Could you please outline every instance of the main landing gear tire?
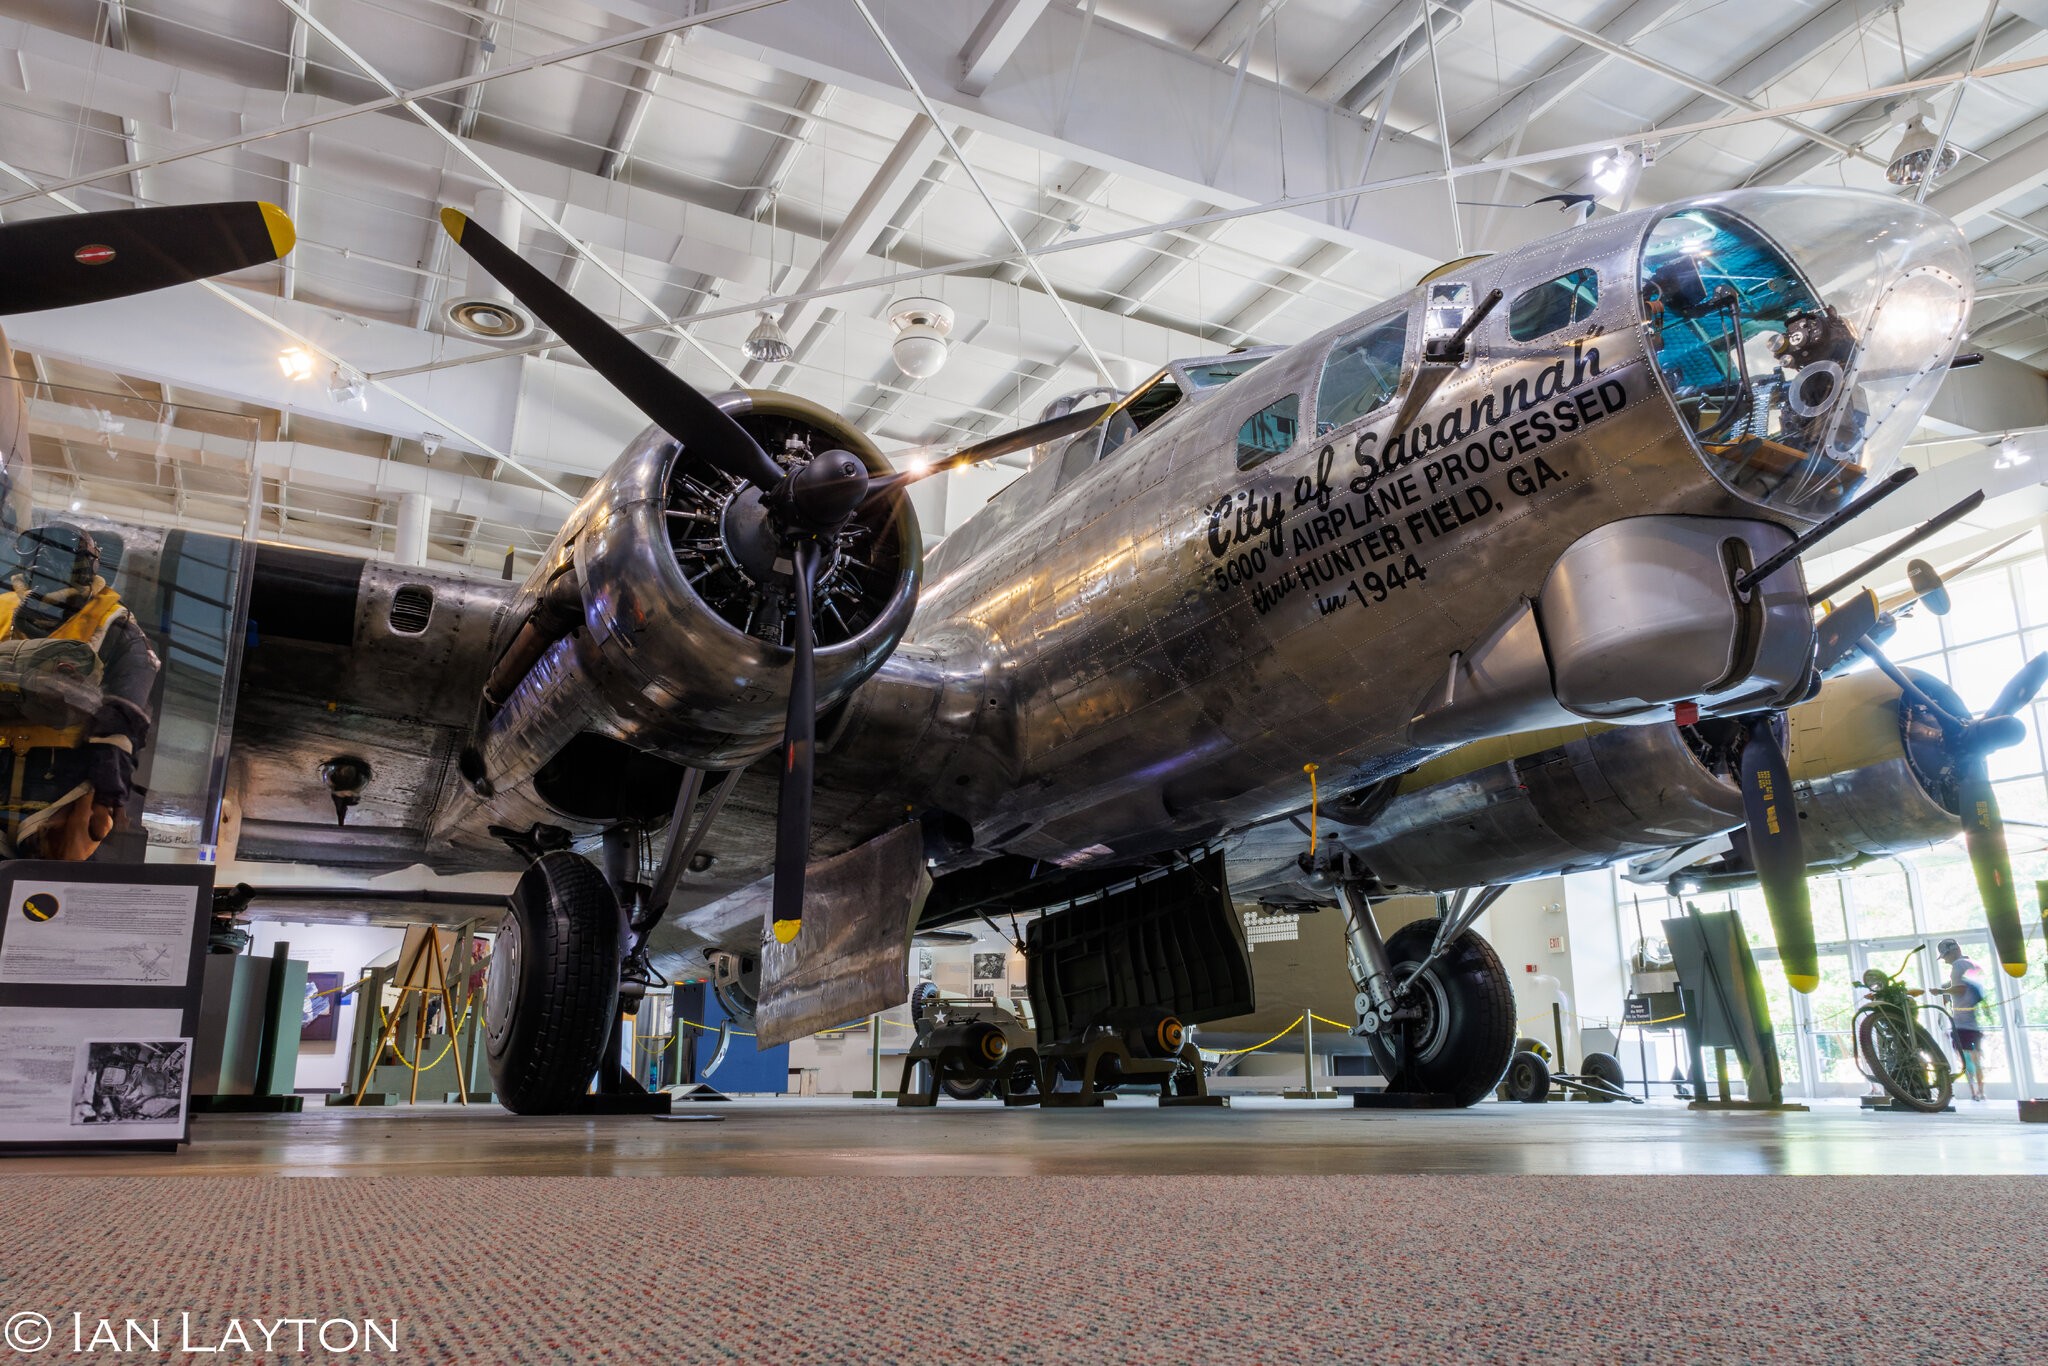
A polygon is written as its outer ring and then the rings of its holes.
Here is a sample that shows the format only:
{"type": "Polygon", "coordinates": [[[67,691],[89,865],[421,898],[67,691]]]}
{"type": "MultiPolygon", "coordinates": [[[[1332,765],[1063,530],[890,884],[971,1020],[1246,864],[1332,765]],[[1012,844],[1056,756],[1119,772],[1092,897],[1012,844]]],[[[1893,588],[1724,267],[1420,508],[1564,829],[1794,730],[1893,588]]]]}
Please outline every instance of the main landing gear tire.
{"type": "MultiPolygon", "coordinates": [[[[1409,1023],[1408,1088],[1449,1097],[1456,1106],[1467,1108],[1498,1087],[1516,1047],[1516,1018],[1510,981],[1496,953],[1485,940],[1468,930],[1455,939],[1422,975],[1411,992],[1422,1017],[1409,1023]]],[[[1439,922],[1435,917],[1404,926],[1387,940],[1387,956],[1397,983],[1427,957],[1439,922]]],[[[1391,1052],[1377,1034],[1366,1037],[1383,1069],[1392,1065],[1391,1052]]]]}
{"type": "Polygon", "coordinates": [[[501,925],[491,959],[484,1015],[486,1056],[499,1103],[517,1114],[552,1114],[571,1109],[586,1090],[605,1050],[618,1004],[620,954],[618,902],[601,873],[585,859],[569,852],[551,852],[536,860],[519,880],[501,925]]]}

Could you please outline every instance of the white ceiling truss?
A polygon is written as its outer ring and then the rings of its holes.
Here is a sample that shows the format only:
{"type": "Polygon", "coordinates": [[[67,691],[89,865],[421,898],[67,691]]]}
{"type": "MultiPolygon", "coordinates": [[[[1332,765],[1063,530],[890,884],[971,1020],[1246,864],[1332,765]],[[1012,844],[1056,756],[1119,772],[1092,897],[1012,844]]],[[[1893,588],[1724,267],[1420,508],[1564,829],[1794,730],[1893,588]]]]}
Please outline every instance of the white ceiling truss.
{"type": "MultiPolygon", "coordinates": [[[[116,391],[129,403],[240,413],[255,444],[235,483],[215,442],[159,439],[148,479],[64,425],[46,488],[188,521],[390,554],[400,498],[430,498],[433,556],[495,569],[507,545],[530,552],[642,421],[549,337],[498,348],[451,332],[441,309],[480,284],[437,226],[438,208],[509,202],[524,253],[704,390],[745,382],[788,389],[842,411],[889,448],[967,440],[1031,418],[1055,395],[1103,382],[1130,384],[1173,356],[1304,338],[1403,288],[1452,251],[1510,248],[1561,225],[1543,196],[1586,188],[1593,158],[1619,147],[1648,153],[1637,203],[1757,182],[1881,185],[1905,100],[1922,99],[1963,161],[1928,197],[1972,236],[1982,277],[1975,343],[2039,370],[2048,341],[2048,0],[1953,6],[1922,0],[664,0],[0,0],[0,217],[246,196],[283,203],[302,233],[290,259],[225,281],[82,311],[10,319],[12,342],[57,382],[116,391]],[[913,293],[940,296],[956,313],[949,364],[930,380],[907,379],[891,360],[890,303],[913,293]],[[747,362],[738,345],[763,310],[780,320],[795,353],[775,366],[747,362]],[[288,381],[275,361],[291,345],[318,358],[311,380],[288,381]],[[324,380],[365,378],[361,401],[335,402],[324,380]]],[[[936,538],[1009,477],[998,468],[919,503],[936,538]]]]}

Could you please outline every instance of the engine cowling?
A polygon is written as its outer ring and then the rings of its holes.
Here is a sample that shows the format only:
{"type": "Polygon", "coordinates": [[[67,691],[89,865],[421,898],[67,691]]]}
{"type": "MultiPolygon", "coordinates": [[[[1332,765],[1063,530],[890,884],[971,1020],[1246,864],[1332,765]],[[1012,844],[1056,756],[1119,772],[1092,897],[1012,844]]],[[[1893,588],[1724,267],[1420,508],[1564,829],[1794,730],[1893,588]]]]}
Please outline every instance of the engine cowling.
{"type": "MultiPolygon", "coordinates": [[[[1741,722],[1705,720],[1696,726],[1573,728],[1469,746],[1408,776],[1361,826],[1336,833],[1337,840],[1387,890],[1443,890],[1602,867],[1621,858],[1654,854],[1740,828],[1743,814],[1736,777],[1741,722]]],[[[1809,865],[1822,869],[1931,845],[1958,833],[1955,761],[1938,726],[1916,706],[1902,706],[1897,688],[1874,670],[1830,678],[1816,698],[1786,713],[1783,739],[1809,865]]],[[[1951,707],[1961,708],[1942,682],[1916,672],[1915,681],[1951,707]]],[[[1688,882],[1721,875],[1716,865],[1686,872],[1688,882]]],[[[1749,879],[1738,854],[1725,872],[1749,879]]]]}
{"type": "MultiPolygon", "coordinates": [[[[740,768],[775,746],[784,727],[795,621],[787,556],[763,530],[759,491],[708,467],[658,428],[649,428],[578,504],[524,588],[497,656],[466,774],[495,824],[602,822],[551,777],[582,749],[619,745],[681,765],[712,769],[740,768]]],[[[921,542],[909,501],[892,498],[859,513],[820,576],[816,615],[816,697],[821,713],[837,704],[878,669],[907,631],[920,583],[921,542]]],[[[891,468],[864,434],[824,408],[789,395],[739,390],[715,399],[773,455],[846,450],[879,475],[891,468]]],[[[442,825],[474,824],[476,803],[456,803],[442,825]]]]}

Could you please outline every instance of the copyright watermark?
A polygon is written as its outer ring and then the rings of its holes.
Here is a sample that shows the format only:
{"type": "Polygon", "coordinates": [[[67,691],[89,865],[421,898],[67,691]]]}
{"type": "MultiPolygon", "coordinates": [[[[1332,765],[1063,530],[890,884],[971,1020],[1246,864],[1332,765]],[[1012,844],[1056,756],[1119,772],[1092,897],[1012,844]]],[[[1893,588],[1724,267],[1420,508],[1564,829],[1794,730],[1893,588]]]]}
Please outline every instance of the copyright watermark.
{"type": "Polygon", "coordinates": [[[149,1317],[107,1317],[74,1311],[51,1314],[27,1310],[10,1312],[0,1327],[0,1344],[17,1353],[49,1355],[151,1353],[302,1355],[312,1357],[346,1354],[395,1354],[399,1351],[400,1325],[396,1318],[237,1316],[188,1311],[149,1317]]]}
{"type": "Polygon", "coordinates": [[[30,1311],[12,1313],[6,1320],[0,1338],[8,1348],[25,1353],[39,1352],[51,1342],[55,1332],[51,1319],[44,1315],[30,1311]]]}

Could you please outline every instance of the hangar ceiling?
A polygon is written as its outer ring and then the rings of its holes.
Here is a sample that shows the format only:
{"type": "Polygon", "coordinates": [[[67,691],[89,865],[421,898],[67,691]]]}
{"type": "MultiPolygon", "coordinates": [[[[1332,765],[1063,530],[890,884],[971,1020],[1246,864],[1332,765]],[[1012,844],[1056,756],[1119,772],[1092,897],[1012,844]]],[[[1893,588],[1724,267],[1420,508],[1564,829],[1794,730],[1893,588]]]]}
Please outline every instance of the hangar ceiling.
{"type": "MultiPolygon", "coordinates": [[[[543,337],[494,346],[446,321],[450,301],[488,292],[436,224],[443,204],[517,222],[522,250],[706,391],[744,383],[785,388],[845,412],[888,451],[958,442],[1033,418],[1055,395],[1099,384],[1129,385],[1171,357],[1301,340],[1402,289],[1445,257],[1517,245],[1565,224],[1549,194],[1592,192],[1610,209],[1750,183],[1877,186],[1916,97],[1962,159],[1928,196],[1972,237],[1980,272],[1974,340],[1993,360],[1956,378],[1915,460],[2022,496],[1998,520],[2047,513],[2028,465],[2048,419],[2048,0],[1971,5],[1845,0],[836,0],[0,0],[0,217],[249,196],[285,204],[302,236],[286,263],[115,305],[11,320],[22,366],[68,392],[39,477],[42,496],[148,508],[155,518],[390,555],[402,515],[426,515],[430,559],[486,566],[541,547],[575,497],[642,423],[589,370],[543,337]],[[891,358],[893,303],[915,295],[941,298],[956,314],[949,363],[928,379],[906,377],[891,358]],[[740,345],[765,310],[795,348],[782,364],[749,363],[740,345]],[[287,350],[306,353],[301,378],[279,366],[287,350]]],[[[954,526],[1016,472],[996,465],[931,480],[917,495],[929,538],[954,526]]]]}

